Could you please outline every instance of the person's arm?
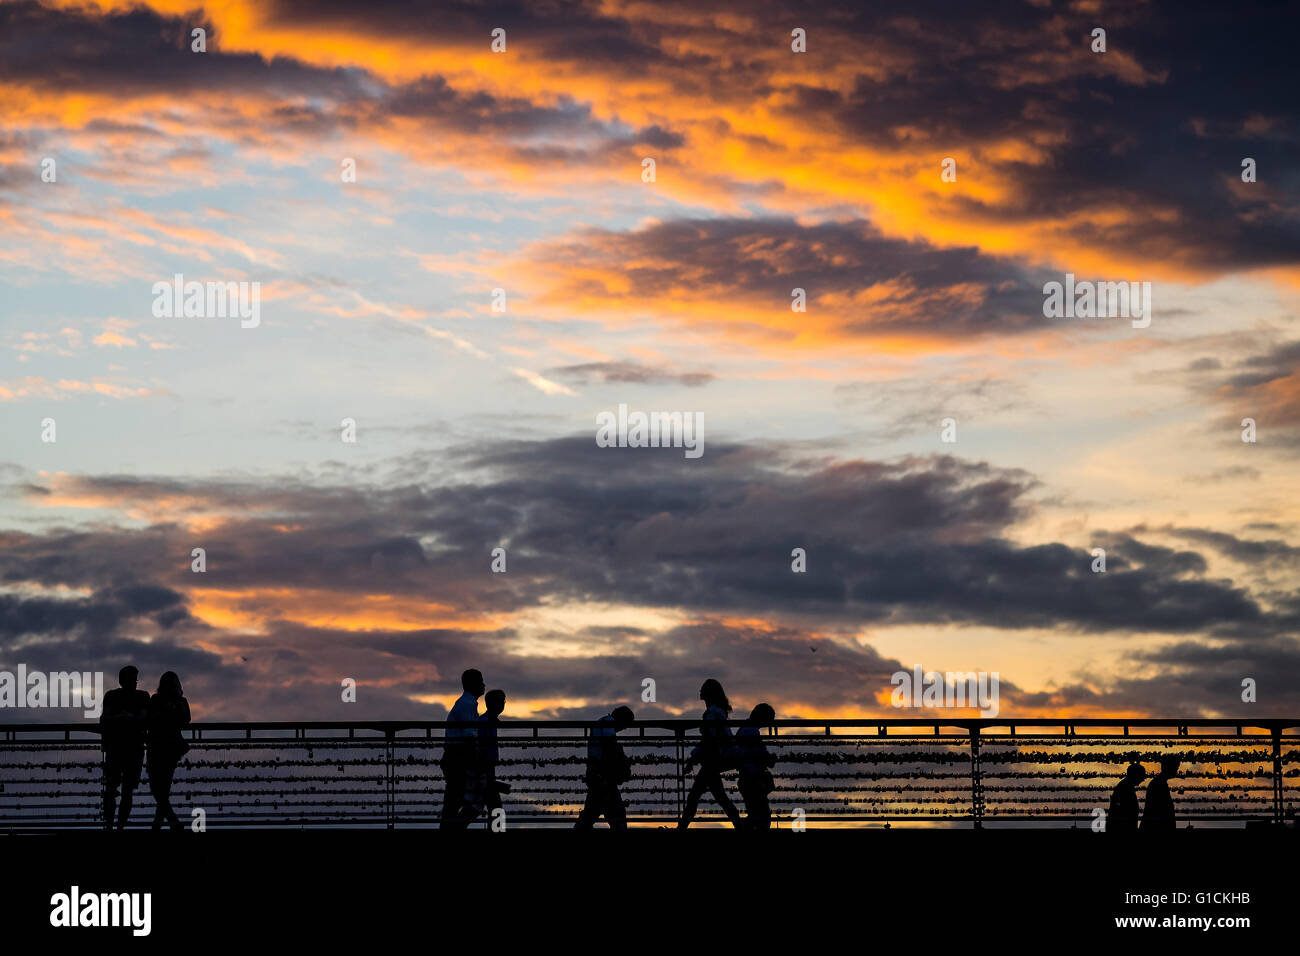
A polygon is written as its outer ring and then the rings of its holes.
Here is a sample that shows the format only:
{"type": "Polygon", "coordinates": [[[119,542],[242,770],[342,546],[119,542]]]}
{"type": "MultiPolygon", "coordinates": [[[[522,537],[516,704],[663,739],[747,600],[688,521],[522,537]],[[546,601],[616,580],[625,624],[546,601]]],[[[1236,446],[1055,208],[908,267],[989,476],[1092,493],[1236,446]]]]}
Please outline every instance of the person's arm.
{"type": "Polygon", "coordinates": [[[617,762],[617,774],[615,778],[618,784],[624,783],[631,779],[631,763],[620,743],[615,739],[614,745],[617,762]]]}
{"type": "Polygon", "coordinates": [[[181,714],[180,725],[185,726],[191,722],[191,715],[188,701],[182,697],[181,700],[181,714]]]}
{"type": "Polygon", "coordinates": [[[686,773],[690,773],[696,764],[702,764],[704,756],[709,753],[717,751],[716,738],[716,719],[708,716],[710,711],[706,711],[700,727],[700,743],[694,747],[686,764],[686,773]]]}
{"type": "Polygon", "coordinates": [[[111,691],[106,694],[104,707],[100,717],[101,722],[117,725],[130,720],[133,716],[130,700],[124,698],[125,691],[111,691]]]}
{"type": "Polygon", "coordinates": [[[701,743],[693,748],[686,761],[685,766],[685,773],[689,775],[693,770],[695,765],[702,762],[701,757],[703,746],[703,740],[701,743]]]}

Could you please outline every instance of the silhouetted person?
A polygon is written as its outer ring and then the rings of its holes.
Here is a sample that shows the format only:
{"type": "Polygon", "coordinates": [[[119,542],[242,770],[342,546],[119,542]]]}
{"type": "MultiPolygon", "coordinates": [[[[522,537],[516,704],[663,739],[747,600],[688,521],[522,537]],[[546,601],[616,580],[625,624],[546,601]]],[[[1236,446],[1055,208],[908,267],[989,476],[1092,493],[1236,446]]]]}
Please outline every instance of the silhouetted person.
{"type": "Polygon", "coordinates": [[[496,770],[499,759],[497,732],[500,722],[499,718],[505,707],[506,697],[504,690],[494,689],[484,695],[485,711],[479,718],[474,763],[466,778],[466,791],[461,813],[466,825],[476,819],[485,807],[490,812],[501,807],[500,793],[504,790],[508,792],[509,786],[496,780],[496,770]]]}
{"type": "Polygon", "coordinates": [[[454,704],[448,715],[448,722],[460,722],[464,726],[448,726],[445,731],[444,753],[440,764],[444,774],[444,799],[440,824],[441,829],[461,829],[468,825],[464,811],[467,779],[475,764],[478,735],[477,723],[479,718],[477,700],[486,692],[482,674],[477,669],[468,669],[461,674],[463,693],[454,704]]]}
{"type": "Polygon", "coordinates": [[[1147,788],[1145,804],[1141,827],[1142,832],[1172,832],[1176,830],[1176,815],[1167,780],[1177,776],[1180,766],[1178,758],[1167,756],[1161,759],[1161,772],[1153,778],[1147,788]]]}
{"type": "Polygon", "coordinates": [[[603,814],[611,830],[626,830],[626,811],[619,787],[631,778],[631,765],[617,738],[617,734],[631,725],[635,719],[633,711],[626,706],[619,706],[599,720],[593,727],[589,736],[585,780],[587,787],[586,802],[577,819],[574,830],[590,830],[603,814]]]}
{"type": "Polygon", "coordinates": [[[1124,776],[1112,792],[1106,824],[1106,832],[1136,832],[1138,828],[1139,810],[1136,788],[1148,775],[1140,763],[1130,763],[1124,776]]]}
{"type": "Polygon", "coordinates": [[[149,693],[137,689],[138,669],[128,664],[119,671],[119,687],[105,694],[100,718],[102,747],[104,755],[104,828],[111,828],[114,818],[114,805],[120,785],[121,795],[117,818],[117,828],[124,828],[131,811],[134,789],[139,785],[144,755],[149,693]]]}
{"type": "Polygon", "coordinates": [[[706,704],[701,731],[701,744],[694,749],[686,764],[685,771],[688,776],[696,763],[700,763],[700,769],[687,796],[683,815],[678,828],[687,828],[695,816],[699,801],[704,792],[709,791],[735,827],[741,826],[740,815],[724,789],[721,773],[724,768],[724,759],[734,757],[731,734],[725,723],[732,708],[720,683],[714,679],[707,679],[701,687],[700,697],[706,704]]]}
{"type": "Polygon", "coordinates": [[[761,728],[770,726],[775,719],[775,711],[768,703],[760,703],[754,707],[745,725],[737,732],[735,740],[739,773],[738,785],[746,810],[745,824],[752,829],[770,829],[771,821],[769,795],[776,787],[770,768],[775,764],[775,757],[767,752],[761,733],[761,728]]]}
{"type": "Polygon", "coordinates": [[[149,701],[147,717],[148,733],[148,754],[147,765],[150,789],[156,804],[152,827],[159,830],[165,818],[173,830],[179,831],[184,829],[170,803],[172,780],[177,764],[189,749],[189,744],[184,740],[181,729],[189,724],[191,719],[189,706],[176,673],[169,671],[162,675],[157,691],[149,701]]]}

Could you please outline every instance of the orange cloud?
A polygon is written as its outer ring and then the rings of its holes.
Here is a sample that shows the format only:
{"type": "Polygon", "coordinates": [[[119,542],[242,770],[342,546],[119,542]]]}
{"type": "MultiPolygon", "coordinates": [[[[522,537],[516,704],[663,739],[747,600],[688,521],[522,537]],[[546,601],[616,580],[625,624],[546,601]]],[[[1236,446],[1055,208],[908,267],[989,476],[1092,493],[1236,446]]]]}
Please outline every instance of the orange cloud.
{"type": "Polygon", "coordinates": [[[316,628],[351,631],[381,630],[406,631],[442,628],[477,631],[497,630],[505,624],[506,617],[461,611],[447,605],[398,595],[345,593],[337,590],[313,589],[261,588],[241,590],[225,590],[210,588],[192,588],[187,591],[190,613],[212,626],[242,631],[261,631],[271,621],[284,621],[316,628]]]}

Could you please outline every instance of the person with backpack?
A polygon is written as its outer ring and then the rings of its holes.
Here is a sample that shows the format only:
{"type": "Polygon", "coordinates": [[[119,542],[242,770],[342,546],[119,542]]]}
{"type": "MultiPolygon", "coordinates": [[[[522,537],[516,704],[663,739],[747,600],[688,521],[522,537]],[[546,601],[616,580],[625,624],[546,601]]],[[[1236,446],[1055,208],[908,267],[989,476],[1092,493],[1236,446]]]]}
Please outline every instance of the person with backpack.
{"type": "Polygon", "coordinates": [[[735,736],[739,777],[739,788],[746,810],[745,824],[749,829],[766,830],[771,828],[771,814],[769,796],[776,786],[770,769],[775,763],[775,756],[767,752],[760,729],[772,725],[775,719],[774,709],[768,703],[760,703],[754,707],[744,727],[740,728],[735,736]]]}
{"type": "Polygon", "coordinates": [[[611,830],[626,830],[626,811],[619,787],[631,778],[631,764],[617,738],[617,734],[631,725],[635,719],[633,711],[627,706],[619,706],[598,721],[590,732],[584,780],[587,786],[586,802],[577,819],[574,830],[591,830],[600,816],[604,816],[611,830]]]}

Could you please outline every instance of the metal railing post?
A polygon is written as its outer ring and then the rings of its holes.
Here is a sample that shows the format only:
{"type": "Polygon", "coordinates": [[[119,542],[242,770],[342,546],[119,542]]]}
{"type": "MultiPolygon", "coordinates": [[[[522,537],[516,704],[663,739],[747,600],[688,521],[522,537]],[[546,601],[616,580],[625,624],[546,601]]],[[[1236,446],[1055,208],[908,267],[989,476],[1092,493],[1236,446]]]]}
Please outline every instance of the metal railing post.
{"type": "Polygon", "coordinates": [[[1273,785],[1273,815],[1275,824],[1281,825],[1283,821],[1283,783],[1281,745],[1281,729],[1275,727],[1272,731],[1273,785]]]}
{"type": "Polygon", "coordinates": [[[676,741],[674,775],[676,779],[677,803],[676,820],[681,821],[684,812],[685,790],[684,760],[685,756],[685,728],[677,728],[675,734],[676,741]]]}
{"type": "Polygon", "coordinates": [[[385,767],[386,771],[385,788],[385,816],[387,829],[391,830],[395,828],[395,778],[394,755],[394,739],[395,731],[388,728],[385,732],[385,767]]]}
{"type": "Polygon", "coordinates": [[[982,829],[982,823],[984,812],[984,797],[982,780],[980,727],[973,725],[970,729],[971,758],[972,821],[974,829],[982,829]]]}

